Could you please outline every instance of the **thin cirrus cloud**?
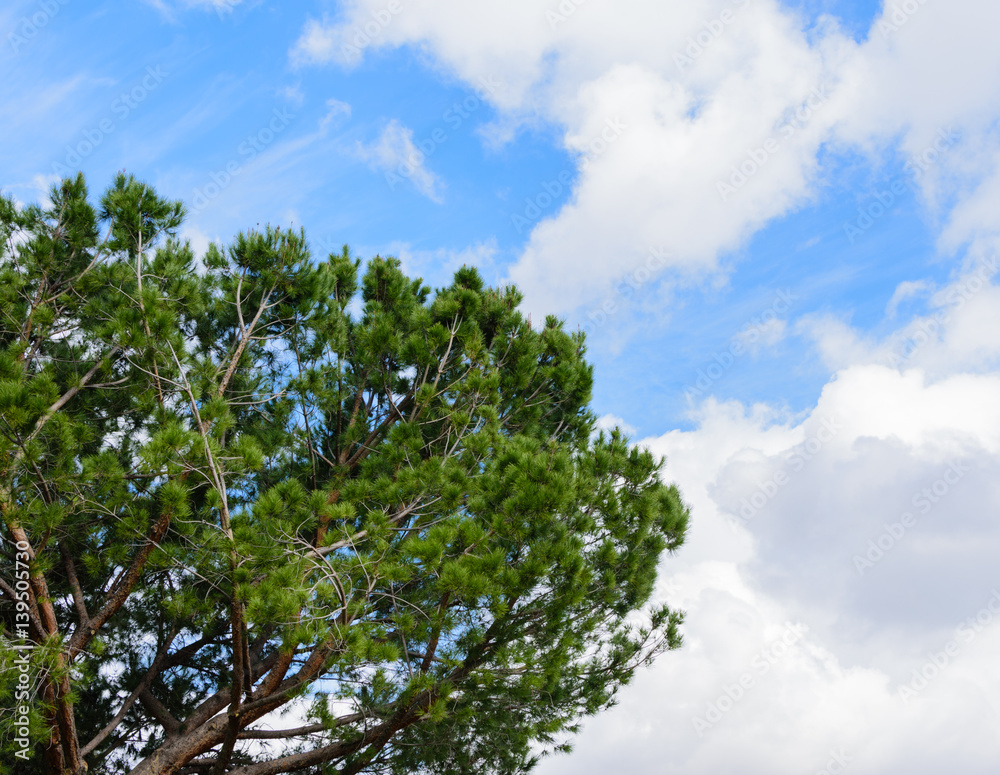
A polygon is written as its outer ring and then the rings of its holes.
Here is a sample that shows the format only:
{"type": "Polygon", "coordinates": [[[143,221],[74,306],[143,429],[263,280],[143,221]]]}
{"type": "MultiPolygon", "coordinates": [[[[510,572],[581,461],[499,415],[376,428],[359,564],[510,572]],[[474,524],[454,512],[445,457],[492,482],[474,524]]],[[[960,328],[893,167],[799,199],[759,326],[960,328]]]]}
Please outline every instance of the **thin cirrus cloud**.
{"type": "Polygon", "coordinates": [[[142,0],[148,5],[156,9],[167,19],[172,22],[177,21],[179,12],[185,9],[213,10],[221,18],[234,12],[237,7],[243,4],[245,0],[173,0],[142,0]]]}

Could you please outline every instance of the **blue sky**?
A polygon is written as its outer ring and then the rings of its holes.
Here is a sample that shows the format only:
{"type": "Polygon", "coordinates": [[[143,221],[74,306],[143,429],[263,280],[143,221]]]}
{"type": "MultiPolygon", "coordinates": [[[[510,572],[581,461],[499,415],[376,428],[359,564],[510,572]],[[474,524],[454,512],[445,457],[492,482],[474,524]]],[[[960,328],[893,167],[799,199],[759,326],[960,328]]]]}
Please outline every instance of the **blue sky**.
{"type": "MultiPolygon", "coordinates": [[[[114,4],[57,3],[51,16],[38,1],[7,11],[14,27],[1,56],[17,82],[8,86],[6,98],[23,112],[30,103],[52,105],[49,116],[11,117],[2,154],[6,189],[26,202],[39,198],[39,178],[83,170],[95,192],[122,167],[198,209],[188,221],[205,238],[224,240],[258,222],[304,225],[318,254],[348,243],[360,256],[408,250],[423,258],[413,266],[433,283],[443,283],[455,254],[480,262],[490,282],[503,282],[538,220],[558,213],[578,178],[577,161],[562,141],[562,127],[548,117],[527,117],[501,148],[484,140],[484,130],[503,120],[488,94],[450,73],[417,46],[367,49],[355,67],[297,67],[288,54],[307,18],[335,18],[344,11],[334,3],[114,4]],[[422,191],[400,169],[374,170],[359,151],[393,121],[409,130],[436,182],[433,197],[422,191]],[[321,130],[332,99],[347,106],[321,130]],[[44,26],[21,23],[33,13],[48,17],[44,26]],[[233,179],[214,199],[216,182],[233,179]],[[242,167],[236,176],[224,171],[233,161],[242,167]]],[[[933,239],[911,197],[852,245],[840,225],[855,215],[851,197],[871,184],[872,170],[833,153],[822,162],[831,172],[809,201],[761,229],[735,249],[721,252],[726,277],[691,278],[669,305],[669,314],[633,308],[635,301],[655,304],[655,280],[624,295],[610,287],[598,304],[561,312],[571,326],[585,325],[608,297],[615,303],[614,319],[593,334],[591,355],[597,369],[596,410],[621,417],[642,436],[691,425],[684,393],[698,374],[747,322],[770,307],[776,286],[794,293],[794,315],[821,312],[849,316],[856,325],[875,326],[897,284],[933,255],[933,239]]],[[[746,401],[778,401],[799,412],[813,402],[829,374],[794,337],[777,347],[741,357],[716,385],[716,394],[746,401]]],[[[787,6],[809,27],[830,13],[855,35],[865,35],[879,3],[803,2],[787,6]]],[[[899,158],[887,158],[880,175],[902,175],[899,158]]]]}
{"type": "Polygon", "coordinates": [[[317,255],[349,245],[358,256],[397,255],[409,271],[438,286],[462,263],[476,264],[491,283],[517,282],[533,318],[553,313],[588,331],[597,413],[669,459],[666,476],[680,484],[695,512],[689,546],[665,563],[658,595],[689,610],[686,651],[668,657],[624,696],[621,708],[589,724],[578,753],[543,765],[543,772],[604,772],[612,761],[642,772],[817,772],[840,745],[851,749],[852,772],[936,772],[941,760],[966,773],[995,772],[1000,750],[992,740],[1000,681],[989,661],[1000,641],[1000,627],[988,624],[930,693],[934,703],[905,702],[907,677],[991,596],[997,540],[995,470],[999,463],[1000,293],[994,283],[1000,195],[1000,55],[993,39],[1000,9],[986,0],[585,0],[272,2],[268,0],[149,0],[131,3],[12,0],[0,9],[1,188],[22,202],[38,201],[58,175],[83,170],[95,196],[122,167],[191,207],[183,234],[199,250],[259,223],[304,226],[317,255]],[[970,467],[929,516],[876,568],[861,573],[855,560],[954,460],[970,467]],[[785,633],[789,621],[808,627],[767,680],[706,733],[696,725],[722,689],[785,633]],[[739,515],[742,502],[765,499],[751,520],[739,515]],[[912,601],[921,594],[936,601],[923,617],[912,601]]]}

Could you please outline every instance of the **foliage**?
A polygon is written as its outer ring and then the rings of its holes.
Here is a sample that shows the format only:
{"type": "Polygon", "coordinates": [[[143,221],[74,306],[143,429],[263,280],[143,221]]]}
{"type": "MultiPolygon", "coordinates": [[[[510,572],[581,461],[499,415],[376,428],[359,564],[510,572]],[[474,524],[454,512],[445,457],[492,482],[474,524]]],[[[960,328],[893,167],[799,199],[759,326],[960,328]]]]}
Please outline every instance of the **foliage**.
{"type": "Polygon", "coordinates": [[[661,556],[682,544],[688,515],[676,489],[660,482],[661,462],[617,432],[596,434],[582,333],[567,333],[554,317],[536,329],[516,310],[521,298],[515,288],[489,289],[470,267],[437,292],[404,275],[396,259],[375,257],[364,267],[347,251],[314,261],[303,233],[268,227],[241,234],[227,247],[212,245],[200,260],[177,237],[184,207],[121,173],[94,208],[81,175],[54,188],[47,208],[0,202],[0,529],[5,539],[0,556],[0,697],[3,764],[19,773],[194,773],[523,772],[543,753],[564,748],[579,719],[607,707],[640,665],[679,643],[680,613],[648,606],[661,556]],[[15,660],[25,653],[31,664],[30,761],[18,758],[15,660]],[[18,606],[18,569],[31,576],[18,606]],[[17,651],[21,632],[33,649],[17,651]]]}

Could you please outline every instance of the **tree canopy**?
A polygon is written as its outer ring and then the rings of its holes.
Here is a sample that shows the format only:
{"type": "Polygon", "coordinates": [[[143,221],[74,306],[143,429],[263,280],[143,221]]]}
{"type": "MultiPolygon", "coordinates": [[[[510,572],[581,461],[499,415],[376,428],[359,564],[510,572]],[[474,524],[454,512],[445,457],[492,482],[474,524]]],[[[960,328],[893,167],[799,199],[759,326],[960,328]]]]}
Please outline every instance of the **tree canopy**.
{"type": "Polygon", "coordinates": [[[0,763],[16,773],[391,773],[514,773],[528,770],[540,755],[566,747],[582,718],[606,708],[639,667],[680,642],[681,613],[650,604],[660,560],[684,542],[688,513],[677,490],[661,481],[663,461],[630,444],[621,431],[597,432],[583,334],[566,331],[555,317],[536,327],[520,313],[517,289],[488,287],[474,268],[463,267],[437,291],[405,275],[396,259],[376,257],[363,266],[349,251],[314,258],[303,232],[264,226],[197,256],[178,236],[185,208],[132,177],[119,173],[95,206],[81,175],[55,186],[45,207],[0,200],[0,620],[0,763]]]}

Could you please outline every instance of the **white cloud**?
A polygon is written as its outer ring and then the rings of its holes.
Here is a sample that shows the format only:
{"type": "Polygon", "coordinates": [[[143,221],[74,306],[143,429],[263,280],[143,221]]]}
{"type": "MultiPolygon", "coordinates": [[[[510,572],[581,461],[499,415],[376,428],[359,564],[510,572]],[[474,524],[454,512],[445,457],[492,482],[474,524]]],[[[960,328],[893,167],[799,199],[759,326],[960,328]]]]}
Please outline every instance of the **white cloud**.
{"type": "Polygon", "coordinates": [[[325,63],[335,61],[338,38],[334,31],[320,21],[309,19],[302,33],[291,53],[291,59],[296,65],[325,63]]]}
{"type": "Polygon", "coordinates": [[[1000,763],[1000,743],[990,731],[999,721],[1000,674],[992,656],[1000,645],[1000,588],[994,570],[1000,539],[1000,488],[1000,373],[982,367],[1000,352],[1000,288],[993,283],[996,261],[971,262],[944,287],[930,290],[930,313],[903,322],[882,340],[867,339],[844,322],[812,321],[816,346],[835,354],[839,365],[814,407],[800,417],[763,404],[750,407],[708,398],[692,414],[696,427],[639,442],[668,459],[666,477],[678,484],[695,516],[687,546],[664,563],[656,597],[688,612],[683,652],[666,655],[621,694],[619,707],[586,723],[573,755],[544,761],[540,775],[633,771],[693,775],[821,772],[839,756],[851,772],[874,775],[890,772],[935,773],[947,769],[986,775],[1000,763]],[[932,336],[895,367],[885,360],[894,346],[928,327],[935,320],[932,336]],[[775,650],[789,622],[809,629],[779,656],[775,650]]]}
{"type": "Polygon", "coordinates": [[[442,185],[437,176],[425,167],[425,156],[416,146],[413,141],[413,131],[394,118],[383,129],[379,137],[375,142],[366,145],[359,141],[356,146],[358,157],[369,163],[372,168],[384,174],[388,183],[392,188],[409,180],[420,193],[437,203],[443,202],[440,190],[442,185]]]}
{"type": "Polygon", "coordinates": [[[904,157],[923,158],[916,181],[932,218],[942,220],[941,245],[945,251],[996,231],[993,215],[1000,200],[1000,53],[992,38],[1000,7],[974,0],[916,4],[912,15],[889,3],[866,40],[856,44],[828,17],[807,31],[798,16],[774,0],[673,0],[627,0],[611,5],[553,3],[541,6],[529,0],[484,5],[445,1],[414,0],[391,14],[381,0],[350,0],[339,18],[308,21],[291,57],[299,63],[354,62],[368,49],[413,44],[472,86],[485,77],[498,77],[508,86],[490,98],[500,112],[490,142],[513,138],[517,122],[545,120],[562,129],[565,148],[579,157],[567,170],[573,179],[571,196],[562,210],[546,215],[556,181],[539,180],[532,201],[517,204],[511,215],[530,239],[509,277],[525,290],[529,310],[564,313],[599,298],[616,277],[641,265],[650,247],[668,248],[674,256],[663,278],[718,273],[721,257],[742,246],[757,229],[809,202],[815,194],[821,148],[860,149],[877,159],[895,147],[904,157]]]}
{"type": "MultiPolygon", "coordinates": [[[[470,84],[498,76],[508,87],[490,98],[503,111],[498,138],[512,136],[510,120],[548,120],[562,127],[565,146],[578,160],[566,171],[576,178],[571,199],[558,215],[539,220],[558,182],[539,180],[533,203],[519,204],[511,214],[532,238],[510,277],[525,291],[529,310],[564,312],[595,298],[618,276],[643,264],[650,248],[663,246],[673,254],[667,269],[696,275],[717,271],[719,254],[738,247],[754,229],[799,204],[808,194],[817,148],[832,121],[821,89],[829,85],[831,66],[844,57],[849,44],[832,32],[824,46],[812,49],[805,35],[775,2],[668,2],[636,0],[613,6],[582,5],[563,20],[545,16],[547,8],[525,1],[483,7],[451,2],[410,4],[379,31],[370,46],[420,44],[470,84]],[[723,30],[690,64],[679,68],[674,53],[684,55],[687,40],[727,9],[723,30]],[[747,155],[763,148],[770,137],[764,166],[736,193],[720,192],[720,182],[732,186],[733,167],[756,165],[747,155]]],[[[292,59],[309,49],[311,61],[332,61],[336,42],[365,23],[380,5],[375,0],[349,3],[340,21],[308,22],[292,59]]]]}
{"type": "Polygon", "coordinates": [[[898,285],[886,308],[886,314],[889,319],[895,318],[900,304],[906,300],[919,296],[928,291],[931,287],[930,283],[925,280],[918,281],[904,281],[898,285]]]}
{"type": "Polygon", "coordinates": [[[919,188],[934,214],[943,220],[940,243],[942,250],[951,252],[977,237],[996,234],[995,208],[1000,199],[1000,140],[995,129],[1000,113],[1000,54],[989,31],[1000,22],[1000,6],[975,0],[956,0],[947,4],[931,2],[913,3],[914,13],[905,13],[902,3],[886,3],[868,39],[841,68],[842,87],[834,104],[840,116],[836,130],[839,140],[877,151],[898,139],[900,154],[918,163],[913,167],[919,188]]]}
{"type": "Polygon", "coordinates": [[[637,433],[637,429],[633,426],[629,424],[622,418],[613,414],[607,414],[597,419],[596,425],[598,430],[606,431],[610,431],[616,428],[620,429],[629,436],[634,438],[637,433]]]}
{"type": "Polygon", "coordinates": [[[958,369],[982,372],[1000,365],[1000,290],[992,281],[1000,269],[1000,257],[989,254],[976,256],[973,252],[971,259],[949,284],[937,289],[930,281],[916,281],[900,284],[887,305],[887,315],[891,319],[900,299],[919,293],[929,295],[929,311],[911,319],[881,340],[866,335],[842,320],[829,316],[806,316],[797,323],[796,329],[812,339],[826,366],[833,371],[846,368],[853,364],[881,364],[897,369],[920,369],[935,378],[952,373],[958,369]]]}
{"type": "Polygon", "coordinates": [[[204,231],[192,225],[185,223],[182,227],[178,235],[181,241],[190,243],[190,246],[199,265],[209,246],[213,241],[224,244],[223,240],[217,238],[213,239],[204,231]]]}
{"type": "Polygon", "coordinates": [[[49,196],[53,185],[60,183],[61,179],[59,175],[53,174],[39,174],[32,177],[30,188],[38,192],[38,196],[35,201],[42,207],[46,209],[51,208],[52,202],[49,196]]]}
{"type": "MultiPolygon", "coordinates": [[[[985,775],[1000,761],[1000,744],[988,730],[1000,720],[994,701],[1000,682],[991,654],[1000,644],[1000,595],[994,571],[1000,528],[993,517],[1000,506],[1000,410],[992,398],[1000,388],[1000,376],[953,372],[935,382],[916,369],[901,373],[884,365],[846,367],[829,382],[816,406],[804,418],[793,418],[762,405],[750,408],[708,400],[698,410],[694,431],[674,431],[642,443],[668,458],[667,478],[677,482],[696,515],[687,546],[664,564],[657,597],[687,611],[684,651],[664,656],[621,695],[619,707],[586,723],[573,756],[548,759],[538,770],[543,775],[629,771],[696,775],[819,772],[835,754],[850,760],[849,771],[874,775],[889,772],[935,773],[948,768],[985,775]],[[779,646],[789,622],[809,629],[791,645],[779,646]],[[859,572],[857,556],[867,557],[873,541],[883,554],[859,572]],[[907,511],[915,516],[910,528],[898,534],[899,522],[907,511]]],[[[957,316],[945,325],[945,339],[961,326],[957,316]]]]}
{"type": "Polygon", "coordinates": [[[383,46],[388,38],[382,33],[394,22],[396,15],[404,11],[401,0],[390,0],[362,14],[360,8],[346,8],[344,16],[341,20],[332,23],[326,16],[321,20],[309,19],[290,53],[293,65],[336,63],[345,67],[352,67],[360,62],[367,48],[383,46]]]}
{"type": "Polygon", "coordinates": [[[351,105],[347,103],[330,97],[326,102],[328,112],[321,122],[321,129],[326,130],[331,124],[338,125],[345,119],[350,117],[352,113],[351,105]]]}

